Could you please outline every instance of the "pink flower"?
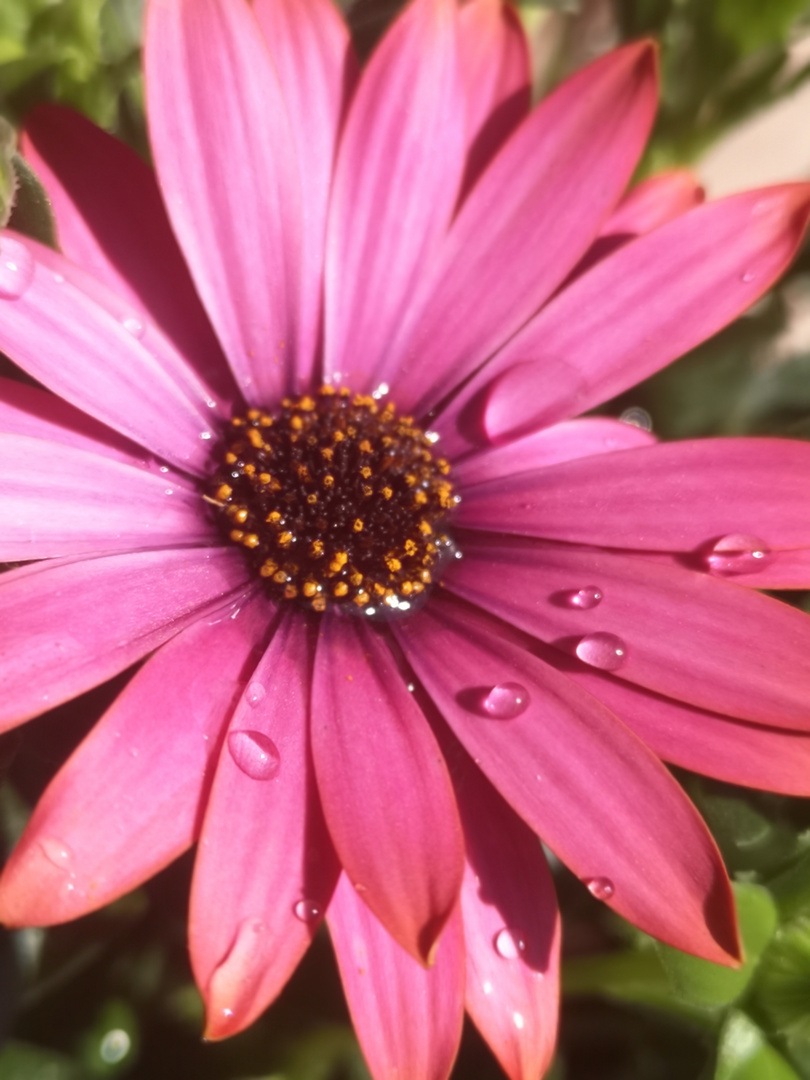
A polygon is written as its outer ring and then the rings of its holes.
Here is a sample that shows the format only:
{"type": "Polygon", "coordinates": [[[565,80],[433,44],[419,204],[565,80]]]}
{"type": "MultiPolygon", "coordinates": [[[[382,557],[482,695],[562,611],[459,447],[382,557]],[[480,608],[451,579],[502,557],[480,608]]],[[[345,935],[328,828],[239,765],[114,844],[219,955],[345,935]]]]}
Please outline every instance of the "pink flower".
{"type": "Polygon", "coordinates": [[[656,101],[654,49],[634,44],[595,62],[529,113],[527,51],[516,19],[495,0],[414,0],[357,78],[345,25],[327,0],[152,0],[146,34],[146,84],[157,179],[129,151],[68,112],[45,108],[32,117],[24,145],[53,197],[63,255],[6,232],[0,248],[0,347],[47,390],[3,379],[0,385],[1,560],[32,562],[0,577],[0,722],[5,730],[143,661],[130,683],[47,789],[0,880],[0,915],[10,926],[70,920],[127,892],[198,841],[190,920],[191,957],[215,1039],[245,1028],[279,993],[326,913],[353,1019],[374,1076],[438,1080],[451,1071],[465,1005],[512,1080],[539,1076],[554,1051],[560,924],[538,834],[603,901],[652,935],[711,960],[732,962],[740,955],[729,883],[711,835],[660,759],[724,779],[788,793],[810,794],[810,622],[799,612],[740,585],[808,585],[810,445],[768,439],[658,445],[648,433],[606,418],[572,419],[670,362],[753,304],[792,259],[810,212],[810,186],[778,186],[703,206],[690,178],[672,173],[623,196],[649,131],[656,101]],[[322,525],[331,570],[310,535],[306,572],[266,553],[301,541],[239,492],[277,481],[244,465],[273,419],[289,460],[280,491],[292,494],[296,423],[315,440],[299,489],[322,498],[331,448],[322,425],[342,423],[321,382],[362,395],[351,408],[378,441],[368,452],[344,424],[350,458],[369,461],[369,494],[339,478],[340,511],[394,583],[378,595],[322,525]],[[443,568],[430,535],[457,493],[463,501],[448,522],[458,552],[422,608],[426,579],[405,578],[406,536],[432,573],[443,568]],[[407,423],[381,420],[389,400],[441,436],[406,435],[407,423]],[[397,473],[399,517],[383,529],[385,477],[397,473]],[[219,444],[224,430],[240,448],[233,486],[219,444]],[[404,496],[411,467],[435,517],[404,496]],[[323,615],[305,609],[309,595],[328,597],[323,615]],[[386,623],[362,616],[374,605],[392,609],[386,623]],[[406,463],[385,473],[389,445],[406,463]]]}

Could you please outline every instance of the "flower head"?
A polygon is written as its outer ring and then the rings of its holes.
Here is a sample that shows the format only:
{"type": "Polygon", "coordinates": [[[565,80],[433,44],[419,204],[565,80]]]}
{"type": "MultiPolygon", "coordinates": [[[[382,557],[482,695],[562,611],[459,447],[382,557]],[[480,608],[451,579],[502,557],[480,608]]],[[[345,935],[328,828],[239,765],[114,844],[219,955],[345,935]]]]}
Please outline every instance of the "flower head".
{"type": "Polygon", "coordinates": [[[728,878],[709,832],[661,760],[752,786],[808,793],[810,622],[799,612],[739,585],[807,585],[809,446],[768,439],[658,445],[649,433],[607,418],[576,418],[704,340],[756,300],[791,260],[810,214],[810,186],[781,186],[706,205],[690,178],[675,172],[625,192],[650,129],[655,105],[655,52],[635,44],[597,60],[530,112],[526,49],[516,17],[496,0],[413,0],[358,75],[345,26],[328,0],[150,0],[146,39],[146,85],[156,177],[126,149],[68,112],[45,108],[31,117],[24,146],[54,199],[62,253],[8,232],[0,240],[0,348],[47,389],[0,381],[0,559],[28,563],[0,577],[0,723],[8,729],[142,661],[122,693],[49,786],[0,879],[0,918],[14,926],[72,919],[125,893],[197,842],[190,920],[191,958],[214,1038],[244,1029],[278,994],[326,916],[358,1034],[375,1078],[448,1076],[465,1005],[512,1079],[539,1076],[554,1050],[560,924],[540,837],[601,900],[657,938],[716,961],[740,955],[728,878]]]}

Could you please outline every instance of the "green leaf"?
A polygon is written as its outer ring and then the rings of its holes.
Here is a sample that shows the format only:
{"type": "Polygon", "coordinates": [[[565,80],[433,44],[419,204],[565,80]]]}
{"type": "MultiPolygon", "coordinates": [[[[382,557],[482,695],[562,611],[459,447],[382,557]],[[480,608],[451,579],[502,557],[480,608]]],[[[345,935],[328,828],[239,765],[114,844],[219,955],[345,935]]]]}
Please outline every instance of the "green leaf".
{"type": "Polygon", "coordinates": [[[9,223],[13,228],[45,245],[53,248],[57,248],[56,225],[50,198],[34,172],[23,158],[15,154],[13,160],[13,166],[17,182],[17,192],[9,223]]]}
{"type": "Polygon", "coordinates": [[[14,204],[17,187],[17,178],[13,163],[16,149],[16,134],[11,124],[0,116],[0,228],[5,227],[8,223],[14,204]]]}
{"type": "Polygon", "coordinates": [[[768,45],[781,42],[786,38],[793,23],[799,16],[807,11],[807,0],[718,0],[716,8],[716,22],[719,29],[745,53],[768,45]]]}
{"type": "Polygon", "coordinates": [[[675,994],[686,1002],[708,1009],[722,1008],[737,1000],[748,987],[764,950],[776,931],[778,920],[776,905],[766,889],[757,885],[736,883],[734,891],[743,947],[744,963],[737,969],[725,967],[684,953],[667,945],[656,944],[665,971],[675,994]]]}
{"type": "Polygon", "coordinates": [[[713,1080],[800,1080],[799,1076],[785,1060],[766,1040],[761,1030],[742,1012],[732,1011],[724,1023],[720,1037],[716,1070],[713,1080]]]}
{"type": "Polygon", "coordinates": [[[16,1041],[8,1041],[0,1051],[0,1076],[5,1080],[80,1080],[81,1075],[77,1066],[66,1057],[56,1052],[16,1041]]]}

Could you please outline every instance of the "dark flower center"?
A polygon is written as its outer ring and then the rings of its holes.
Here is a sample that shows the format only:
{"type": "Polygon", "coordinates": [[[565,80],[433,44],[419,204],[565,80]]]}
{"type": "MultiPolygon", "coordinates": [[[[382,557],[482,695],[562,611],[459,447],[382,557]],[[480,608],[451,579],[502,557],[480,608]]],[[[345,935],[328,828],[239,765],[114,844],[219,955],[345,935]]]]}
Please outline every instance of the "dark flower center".
{"type": "Polygon", "coordinates": [[[455,549],[442,523],[458,501],[449,479],[450,465],[432,453],[433,440],[406,416],[398,416],[392,403],[326,386],[313,394],[283,401],[274,415],[255,408],[233,417],[223,436],[222,461],[209,485],[207,500],[216,507],[220,526],[229,540],[241,546],[273,597],[294,600],[319,613],[334,604],[368,615],[410,612],[422,600],[455,549]]]}

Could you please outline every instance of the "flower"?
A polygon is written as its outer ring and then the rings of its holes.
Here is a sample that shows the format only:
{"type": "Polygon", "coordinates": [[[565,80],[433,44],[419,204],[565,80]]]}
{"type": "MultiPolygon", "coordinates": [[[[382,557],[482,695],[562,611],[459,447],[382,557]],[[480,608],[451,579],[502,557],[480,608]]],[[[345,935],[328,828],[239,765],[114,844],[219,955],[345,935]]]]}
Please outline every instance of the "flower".
{"type": "Polygon", "coordinates": [[[495,0],[413,0],[358,77],[345,26],[328,0],[150,0],[146,37],[146,89],[157,178],[126,149],[70,113],[49,107],[32,116],[23,146],[52,195],[63,255],[7,231],[0,242],[0,347],[46,390],[6,379],[0,385],[1,559],[29,562],[0,578],[0,722],[5,730],[143,661],[127,686],[46,790],[0,880],[0,917],[9,925],[50,924],[79,916],[130,890],[198,841],[190,911],[191,959],[215,1039],[245,1028],[278,994],[326,915],[355,1025],[374,1077],[447,1077],[455,1057],[464,1004],[512,1079],[539,1076],[553,1054],[558,996],[559,918],[538,834],[602,901],[661,940],[721,963],[740,956],[729,881],[710,833],[661,760],[736,782],[796,794],[810,791],[810,624],[804,614],[740,585],[808,585],[810,446],[782,441],[733,439],[660,445],[646,431],[605,418],[575,418],[692,348],[754,302],[792,259],[810,212],[810,185],[773,187],[708,204],[684,173],[651,180],[622,198],[654,118],[655,56],[650,44],[631,45],[594,62],[529,112],[527,51],[516,19],[495,0]],[[341,537],[306,508],[325,495],[338,441],[356,474],[339,476],[341,537]],[[306,564],[284,515],[308,527],[306,564]]]}

